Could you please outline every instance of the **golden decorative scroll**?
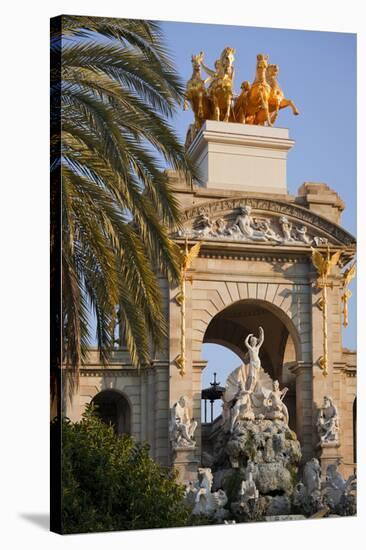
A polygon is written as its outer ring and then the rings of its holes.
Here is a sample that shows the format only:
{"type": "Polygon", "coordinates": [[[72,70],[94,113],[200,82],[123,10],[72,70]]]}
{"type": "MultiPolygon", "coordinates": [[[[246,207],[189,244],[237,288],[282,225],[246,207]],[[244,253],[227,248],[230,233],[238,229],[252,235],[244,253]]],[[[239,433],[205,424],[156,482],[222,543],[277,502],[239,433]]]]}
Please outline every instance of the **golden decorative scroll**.
{"type": "MultiPolygon", "coordinates": [[[[323,354],[318,363],[325,377],[328,373],[328,365],[329,367],[328,353],[328,288],[333,289],[333,283],[328,283],[328,277],[335,266],[339,265],[340,269],[344,267],[354,258],[346,256],[342,261],[341,258],[344,250],[340,250],[331,255],[329,247],[325,256],[317,250],[312,248],[312,261],[317,271],[318,275],[317,287],[322,289],[322,295],[317,302],[317,306],[322,310],[323,316],[323,354]]],[[[355,276],[356,272],[356,264],[355,260],[350,267],[343,272],[341,285],[342,293],[341,299],[343,304],[343,326],[348,327],[348,302],[352,294],[348,287],[350,283],[355,276]]]]}
{"type": "Polygon", "coordinates": [[[328,350],[328,288],[333,288],[333,283],[328,283],[328,276],[330,275],[331,271],[338,263],[342,253],[342,249],[331,255],[330,254],[329,246],[326,255],[324,255],[316,249],[312,248],[312,262],[318,273],[317,287],[322,290],[322,297],[318,300],[317,305],[322,310],[323,326],[323,353],[318,362],[324,376],[327,376],[329,363],[328,350]]]}
{"type": "Polygon", "coordinates": [[[186,320],[185,322],[186,314],[186,281],[188,280],[192,281],[192,278],[188,279],[187,274],[188,269],[191,267],[194,259],[198,256],[202,243],[198,241],[189,251],[187,238],[185,241],[185,249],[180,251],[180,290],[176,298],[176,300],[181,309],[181,345],[180,354],[175,358],[175,362],[179,370],[182,377],[183,377],[186,371],[186,345],[185,330],[186,320]]]}
{"type": "Polygon", "coordinates": [[[356,263],[354,262],[349,268],[345,270],[343,274],[342,287],[343,292],[341,298],[343,305],[342,313],[343,315],[343,326],[346,328],[348,325],[348,302],[352,295],[352,293],[348,288],[350,283],[356,274],[356,263]]]}

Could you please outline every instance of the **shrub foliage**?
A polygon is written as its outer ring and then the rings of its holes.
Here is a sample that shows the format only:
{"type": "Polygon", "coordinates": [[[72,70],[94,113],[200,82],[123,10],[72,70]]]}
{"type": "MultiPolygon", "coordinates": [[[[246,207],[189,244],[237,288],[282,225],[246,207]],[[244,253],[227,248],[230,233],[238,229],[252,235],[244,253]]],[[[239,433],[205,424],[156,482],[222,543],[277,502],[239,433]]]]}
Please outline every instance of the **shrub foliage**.
{"type": "MultiPolygon", "coordinates": [[[[147,445],[137,445],[130,436],[117,436],[112,427],[104,424],[100,419],[91,405],[87,409],[80,422],[73,423],[68,419],[62,419],[62,524],[64,533],[71,533],[168,527],[188,525],[192,524],[190,512],[183,501],[184,487],[176,482],[176,473],[161,467],[150,458],[147,445]]],[[[53,424],[53,429],[57,428],[57,422],[61,421],[56,419],[53,424]]]]}

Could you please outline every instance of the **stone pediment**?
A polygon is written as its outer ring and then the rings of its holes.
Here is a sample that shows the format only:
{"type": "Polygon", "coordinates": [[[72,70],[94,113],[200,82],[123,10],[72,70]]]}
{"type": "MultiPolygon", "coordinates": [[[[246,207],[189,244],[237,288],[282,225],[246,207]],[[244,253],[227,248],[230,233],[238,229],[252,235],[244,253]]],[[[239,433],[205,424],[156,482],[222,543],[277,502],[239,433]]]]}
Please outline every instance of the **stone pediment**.
{"type": "Polygon", "coordinates": [[[175,237],[221,241],[233,241],[243,243],[262,243],[293,246],[330,246],[354,247],[356,243],[355,238],[341,227],[328,219],[298,205],[275,199],[271,199],[251,197],[235,197],[206,202],[187,209],[183,213],[183,228],[175,233],[175,237]]]}

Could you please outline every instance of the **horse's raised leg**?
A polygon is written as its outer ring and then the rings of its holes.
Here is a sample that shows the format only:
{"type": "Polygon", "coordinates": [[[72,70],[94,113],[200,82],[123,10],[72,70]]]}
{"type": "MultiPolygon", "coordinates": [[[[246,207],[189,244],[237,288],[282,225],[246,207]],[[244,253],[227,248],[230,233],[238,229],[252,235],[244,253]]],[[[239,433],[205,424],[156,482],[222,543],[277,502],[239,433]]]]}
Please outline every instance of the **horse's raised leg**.
{"type": "Polygon", "coordinates": [[[220,121],[220,109],[218,103],[218,102],[215,97],[213,101],[213,108],[214,120],[216,121],[220,121]]]}
{"type": "Polygon", "coordinates": [[[285,99],[283,99],[280,104],[279,108],[282,109],[287,107],[290,106],[294,115],[299,115],[300,113],[297,108],[295,104],[291,101],[293,100],[285,99]]]}
{"type": "Polygon", "coordinates": [[[231,98],[228,98],[227,103],[226,112],[224,118],[224,122],[228,122],[229,120],[231,104],[231,98]]]}
{"type": "Polygon", "coordinates": [[[269,110],[268,103],[267,103],[265,104],[264,105],[265,121],[267,122],[268,126],[272,126],[273,125],[272,120],[272,118],[269,110]]]}
{"type": "Polygon", "coordinates": [[[271,121],[272,125],[274,124],[278,116],[278,114],[279,112],[277,108],[271,115],[271,121]]]}
{"type": "Polygon", "coordinates": [[[264,125],[265,122],[267,122],[268,126],[272,126],[271,117],[269,110],[268,101],[267,97],[264,96],[262,92],[260,95],[260,97],[261,107],[264,112],[265,117],[262,123],[259,124],[264,125]]]}
{"type": "Polygon", "coordinates": [[[199,94],[198,99],[198,116],[201,120],[202,119],[204,118],[203,105],[203,98],[202,94],[199,94]]]}

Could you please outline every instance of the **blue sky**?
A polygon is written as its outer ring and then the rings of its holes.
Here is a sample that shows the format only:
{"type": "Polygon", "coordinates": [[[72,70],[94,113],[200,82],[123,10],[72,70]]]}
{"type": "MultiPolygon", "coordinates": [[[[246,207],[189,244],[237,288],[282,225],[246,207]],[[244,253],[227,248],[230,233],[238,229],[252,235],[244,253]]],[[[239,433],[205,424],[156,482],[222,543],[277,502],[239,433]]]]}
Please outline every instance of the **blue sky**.
{"type": "MultiPolygon", "coordinates": [[[[212,68],[224,47],[229,46],[236,48],[234,89],[239,92],[242,80],[253,81],[257,53],[267,53],[271,62],[280,66],[279,82],[287,97],[294,101],[301,113],[300,117],[294,117],[289,108],[280,112],[276,126],[289,128],[291,137],[296,143],[288,158],[288,191],[293,195],[304,181],[324,182],[337,191],[347,205],[342,217],[342,225],[352,233],[356,233],[356,35],[352,34],[203,24],[162,22],[163,31],[177,68],[184,81],[188,80],[192,74],[191,56],[203,50],[205,54],[205,64],[212,68]]],[[[239,358],[228,350],[212,344],[205,344],[203,355],[209,362],[203,376],[203,385],[207,386],[215,370],[219,373],[218,380],[223,383],[228,372],[240,364],[239,358]]],[[[350,326],[343,333],[343,346],[355,349],[356,345],[356,291],[354,282],[350,289],[355,293],[350,303],[350,326]]],[[[187,128],[194,116],[190,110],[177,112],[172,123],[183,142],[187,128]]]]}

